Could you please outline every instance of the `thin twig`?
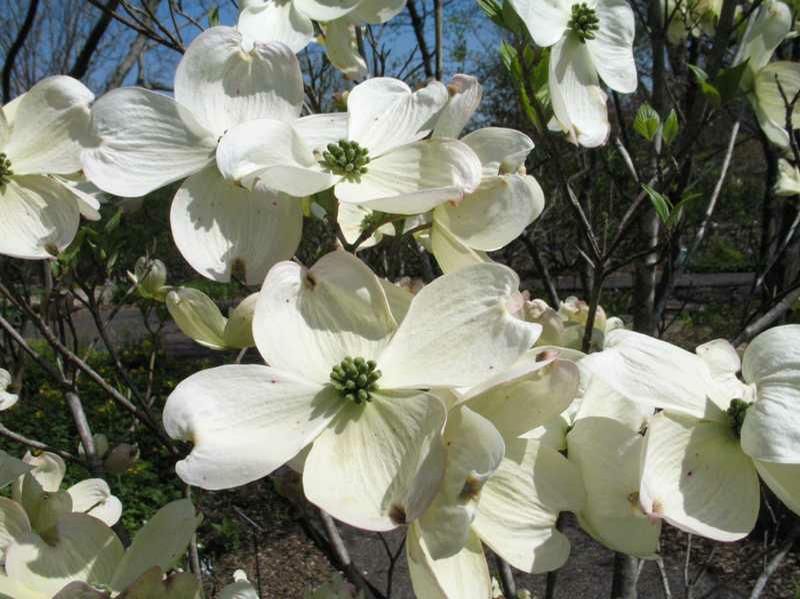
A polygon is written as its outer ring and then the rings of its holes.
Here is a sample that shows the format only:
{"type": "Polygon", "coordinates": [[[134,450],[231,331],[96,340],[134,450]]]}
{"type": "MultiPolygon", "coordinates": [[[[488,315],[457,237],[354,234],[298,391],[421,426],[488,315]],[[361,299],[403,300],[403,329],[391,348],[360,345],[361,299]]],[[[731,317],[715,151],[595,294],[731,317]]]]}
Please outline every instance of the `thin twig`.
{"type": "Polygon", "coordinates": [[[372,599],[374,596],[373,591],[365,582],[362,576],[358,572],[353,563],[335,522],[331,516],[324,511],[320,509],[320,517],[324,528],[327,535],[330,546],[339,564],[339,566],[347,577],[364,595],[366,599],[372,599]]]}
{"type": "Polygon", "coordinates": [[[758,599],[764,591],[771,575],[778,569],[797,540],[800,536],[800,524],[795,523],[784,542],[781,546],[776,554],[769,562],[766,568],[758,578],[748,599],[758,599]]]}
{"type": "Polygon", "coordinates": [[[509,564],[498,555],[495,553],[495,560],[500,578],[500,583],[505,597],[509,599],[514,599],[516,596],[516,584],[514,579],[513,572],[509,564]]]}
{"type": "Polygon", "coordinates": [[[0,423],[0,436],[4,437],[12,441],[37,450],[45,451],[56,454],[63,458],[83,465],[87,467],[88,465],[85,461],[74,455],[68,452],[51,446],[36,440],[24,436],[11,430],[0,423]]]}

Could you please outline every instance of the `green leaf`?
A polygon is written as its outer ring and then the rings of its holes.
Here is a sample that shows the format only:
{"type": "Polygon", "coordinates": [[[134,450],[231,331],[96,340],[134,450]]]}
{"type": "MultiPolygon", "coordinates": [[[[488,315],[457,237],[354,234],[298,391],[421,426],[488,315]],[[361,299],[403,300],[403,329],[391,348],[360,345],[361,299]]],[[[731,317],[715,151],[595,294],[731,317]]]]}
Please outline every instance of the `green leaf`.
{"type": "Polygon", "coordinates": [[[104,227],[106,233],[111,233],[117,228],[121,221],[124,212],[120,207],[115,213],[109,220],[104,227]]]}
{"type": "Polygon", "coordinates": [[[519,36],[527,38],[528,36],[528,31],[525,24],[514,9],[514,8],[509,0],[505,0],[502,9],[502,16],[506,29],[519,36]]]}
{"type": "Polygon", "coordinates": [[[663,124],[662,133],[662,139],[667,146],[673,142],[679,133],[679,124],[676,111],[672,109],[663,124]]]}
{"type": "Polygon", "coordinates": [[[655,190],[647,184],[642,184],[642,188],[648,195],[660,219],[663,223],[667,224],[669,220],[672,207],[668,198],[655,190]]]}
{"type": "Polygon", "coordinates": [[[501,42],[500,49],[501,60],[514,83],[518,93],[522,107],[531,123],[536,127],[537,131],[542,132],[544,128],[538,117],[538,116],[532,105],[524,84],[525,76],[516,49],[506,42],[501,42]]]}
{"type": "Polygon", "coordinates": [[[696,199],[702,197],[702,193],[686,191],[682,196],[681,200],[674,206],[666,222],[667,226],[671,228],[675,226],[680,221],[687,206],[696,199]]]}
{"type": "Polygon", "coordinates": [[[220,25],[220,11],[219,6],[215,6],[209,11],[208,16],[208,21],[209,27],[214,27],[220,25]]]}
{"type": "Polygon", "coordinates": [[[643,103],[638,111],[633,124],[635,130],[643,137],[651,142],[657,133],[661,123],[658,113],[647,103],[643,103]]]}
{"type": "Polygon", "coordinates": [[[703,93],[715,107],[720,107],[722,99],[720,93],[715,86],[708,82],[708,76],[703,69],[695,65],[688,65],[703,93]]]}
{"type": "Polygon", "coordinates": [[[500,3],[495,0],[478,0],[477,2],[480,9],[496,24],[501,27],[505,27],[503,16],[503,8],[500,3]]]}
{"type": "Polygon", "coordinates": [[[749,58],[736,66],[726,69],[721,70],[714,80],[714,86],[717,90],[721,98],[722,102],[727,102],[735,98],[739,93],[740,84],[748,66],[749,58]]]}

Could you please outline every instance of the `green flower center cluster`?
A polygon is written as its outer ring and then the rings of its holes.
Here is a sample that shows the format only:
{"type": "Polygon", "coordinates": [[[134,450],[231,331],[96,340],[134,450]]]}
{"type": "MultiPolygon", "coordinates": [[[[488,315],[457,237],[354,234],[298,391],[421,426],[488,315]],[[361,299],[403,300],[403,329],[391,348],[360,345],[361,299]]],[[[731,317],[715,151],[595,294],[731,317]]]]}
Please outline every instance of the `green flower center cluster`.
{"type": "Polygon", "coordinates": [[[345,177],[349,181],[360,181],[361,176],[367,173],[367,165],[370,161],[367,148],[363,148],[356,142],[342,139],[337,143],[331,143],[327,145],[327,149],[323,152],[322,159],[320,162],[322,166],[334,174],[345,177]]]}
{"type": "Polygon", "coordinates": [[[743,425],[747,410],[753,404],[740,399],[733,399],[730,404],[727,410],[727,413],[730,419],[731,426],[737,437],[740,437],[742,425],[743,425]]]}
{"type": "Polygon", "coordinates": [[[371,401],[371,393],[378,389],[376,382],[382,375],[381,371],[376,369],[377,363],[371,360],[367,361],[360,357],[355,358],[347,357],[339,364],[334,366],[331,372],[330,377],[333,386],[343,399],[359,404],[371,401]]]}
{"type": "Polygon", "coordinates": [[[574,32],[583,44],[588,39],[595,39],[595,33],[599,28],[599,22],[595,10],[591,8],[585,3],[580,3],[572,5],[571,18],[567,25],[568,29],[574,32]]]}
{"type": "Polygon", "coordinates": [[[8,160],[6,153],[0,153],[0,185],[6,185],[10,181],[10,177],[14,174],[12,169],[10,160],[8,160]]]}

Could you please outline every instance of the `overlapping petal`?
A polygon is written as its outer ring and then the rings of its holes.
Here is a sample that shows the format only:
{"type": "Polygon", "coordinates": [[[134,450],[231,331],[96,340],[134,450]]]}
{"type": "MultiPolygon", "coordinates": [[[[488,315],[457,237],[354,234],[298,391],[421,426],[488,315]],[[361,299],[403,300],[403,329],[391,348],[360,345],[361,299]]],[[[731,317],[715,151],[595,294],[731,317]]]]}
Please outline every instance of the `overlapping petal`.
{"type": "Polygon", "coordinates": [[[2,149],[11,161],[15,175],[42,174],[69,174],[81,170],[80,153],[81,145],[86,143],[89,132],[89,105],[94,99],[92,92],[78,80],[65,76],[53,76],[42,80],[19,98],[12,118],[8,118],[11,131],[7,142],[2,149]]]}
{"type": "Polygon", "coordinates": [[[637,87],[637,71],[632,48],[635,35],[635,21],[633,11],[626,0],[601,0],[595,7],[599,27],[593,39],[587,39],[585,44],[589,51],[594,66],[602,80],[612,89],[622,93],[633,93],[637,87]]]}
{"type": "Polygon", "coordinates": [[[290,258],[298,247],[302,233],[302,207],[299,201],[264,189],[263,185],[256,185],[253,191],[243,189],[224,179],[215,166],[210,166],[187,179],[176,194],[172,204],[170,220],[174,240],[185,259],[196,271],[210,279],[220,282],[229,282],[234,271],[250,285],[261,285],[270,268],[277,262],[290,258]]]}
{"type": "Polygon", "coordinates": [[[447,454],[446,472],[441,487],[431,505],[419,521],[419,529],[424,540],[427,552],[432,558],[437,560],[454,556],[463,549],[470,537],[470,527],[479,501],[482,487],[498,467],[505,453],[504,439],[490,421],[465,406],[458,406],[449,411],[444,437],[447,454]]]}
{"type": "MultiPolygon", "coordinates": [[[[614,550],[641,557],[652,557],[657,553],[661,524],[660,520],[647,518],[639,504],[639,496],[641,460],[644,440],[638,429],[633,429],[619,421],[605,417],[589,417],[578,419],[567,436],[569,460],[580,468],[587,495],[586,502],[579,514],[580,525],[599,541],[614,550]]],[[[635,412],[635,406],[622,404],[635,412]]]]}
{"type": "Polygon", "coordinates": [[[462,386],[472,386],[509,367],[533,344],[541,330],[541,326],[523,322],[511,315],[507,307],[512,294],[518,289],[519,279],[511,269],[496,264],[482,264],[465,268],[436,280],[422,289],[414,298],[408,313],[378,362],[383,374],[381,384],[387,388],[418,388],[462,386]]]}
{"type": "Polygon", "coordinates": [[[407,0],[361,0],[352,12],[348,16],[348,20],[355,23],[380,24],[386,22],[401,12],[405,7],[407,0]]]}
{"type": "Polygon", "coordinates": [[[450,96],[449,100],[439,115],[433,133],[433,137],[441,137],[458,138],[466,125],[478,108],[483,97],[483,89],[476,77],[463,74],[456,74],[447,86],[450,96]]]}
{"type": "Polygon", "coordinates": [[[336,518],[354,526],[371,530],[389,530],[413,521],[420,516],[431,503],[445,471],[445,454],[441,435],[446,419],[445,406],[434,395],[416,392],[390,393],[378,392],[372,394],[372,400],[365,404],[346,403],[325,431],[316,439],[306,460],[303,472],[303,487],[307,498],[336,518]]]}
{"type": "Polygon", "coordinates": [[[490,574],[480,540],[475,533],[470,531],[464,547],[454,556],[436,560],[432,558],[417,525],[413,524],[409,530],[406,542],[406,552],[411,580],[416,595],[428,599],[484,599],[490,596],[492,587],[490,574]]]}
{"type": "Polygon", "coordinates": [[[457,204],[445,203],[436,208],[435,218],[468,246],[478,251],[493,251],[501,249],[521,234],[523,230],[539,216],[544,208],[544,193],[535,178],[525,175],[506,175],[484,178],[474,192],[465,196],[464,200],[457,204]]]}
{"type": "Polygon", "coordinates": [[[800,516],[800,464],[784,464],[755,460],[754,463],[758,473],[773,493],[791,510],[796,514],[800,516]]]}
{"type": "Polygon", "coordinates": [[[86,479],[66,489],[71,499],[73,512],[85,513],[100,520],[109,526],[114,526],[118,521],[122,513],[122,502],[112,494],[108,484],[102,479],[86,479]]]}
{"type": "Polygon", "coordinates": [[[352,80],[365,78],[368,74],[368,69],[365,59],[360,55],[355,27],[345,19],[338,19],[328,23],[324,27],[326,55],[332,64],[343,73],[346,78],[352,80]]]}
{"type": "Polygon", "coordinates": [[[0,254],[26,259],[43,259],[55,257],[72,242],[77,232],[80,219],[80,211],[77,202],[72,195],[52,178],[40,175],[27,175],[13,178],[0,189],[0,211],[4,215],[0,220],[0,254]]]}
{"type": "Polygon", "coordinates": [[[800,464],[800,325],[786,325],[771,329],[759,335],[750,343],[743,357],[742,370],[744,379],[756,386],[757,400],[747,411],[741,431],[742,450],[758,461],[800,464]]]}
{"type": "Polygon", "coordinates": [[[434,81],[418,91],[414,92],[403,82],[398,79],[382,77],[375,77],[356,86],[348,96],[349,131],[348,140],[355,141],[367,148],[373,160],[392,149],[420,140],[430,133],[435,124],[435,117],[448,101],[449,96],[444,84],[434,81]]]}
{"type": "MultiPolygon", "coordinates": [[[[258,181],[269,188],[295,196],[303,197],[329,188],[339,181],[340,177],[324,171],[318,162],[322,155],[316,156],[313,152],[313,146],[308,145],[299,130],[284,122],[275,120],[260,119],[232,128],[222,139],[217,150],[217,165],[225,178],[242,184],[248,188],[253,188],[258,181]]],[[[331,128],[318,130],[336,133],[340,128],[338,119],[328,119],[332,124],[331,128]]],[[[320,115],[315,115],[315,122],[309,125],[313,127],[320,124],[320,115]]],[[[325,139],[318,133],[310,142],[321,141],[325,139]]]]}
{"type": "Polygon", "coordinates": [[[490,420],[505,439],[513,439],[542,425],[556,417],[567,408],[577,395],[580,379],[577,366],[570,361],[557,359],[548,363],[536,362],[535,352],[529,352],[523,357],[524,365],[515,371],[514,376],[497,384],[492,384],[492,378],[480,386],[489,388],[466,401],[466,406],[490,420]]]}
{"type": "Polygon", "coordinates": [[[310,18],[322,22],[329,21],[343,17],[352,11],[358,5],[361,0],[293,0],[298,10],[299,10],[310,18]]]}
{"type": "Polygon", "coordinates": [[[190,455],[176,464],[176,472],[187,483],[207,489],[231,488],[262,478],[289,460],[320,433],[335,416],[341,405],[341,400],[331,388],[326,389],[291,374],[267,367],[254,365],[229,365],[198,372],[180,383],[168,398],[163,414],[165,429],[172,438],[190,441],[195,444],[190,455]]]}
{"type": "Polygon", "coordinates": [[[523,166],[528,155],[534,148],[533,140],[522,132],[512,129],[496,127],[484,127],[464,136],[461,141],[469,146],[477,155],[481,161],[484,177],[494,176],[502,173],[515,173],[523,166]]]}
{"type": "Polygon", "coordinates": [[[596,147],[605,143],[610,132],[606,103],[608,98],[599,85],[598,78],[588,47],[574,36],[567,36],[552,47],[549,62],[549,77],[548,82],[553,110],[559,128],[565,132],[571,142],[586,147],[596,147]]]}
{"type": "MultiPolygon", "coordinates": [[[[786,105],[780,90],[783,89],[783,94],[791,100],[800,90],[800,63],[784,61],[778,61],[769,64],[758,72],[754,81],[754,94],[753,98],[756,104],[756,115],[760,125],[771,142],[781,147],[787,147],[789,143],[789,135],[786,130],[786,105]]],[[[795,128],[800,120],[800,103],[796,103],[792,115],[792,122],[795,128]]]]}
{"type": "Polygon", "coordinates": [[[307,380],[322,384],[328,383],[332,367],[348,356],[355,358],[377,359],[397,326],[378,278],[360,260],[345,252],[332,252],[322,257],[311,269],[306,269],[295,263],[284,262],[274,266],[265,280],[254,318],[254,338],[261,353],[269,365],[303,376],[307,380]]]}
{"type": "Polygon", "coordinates": [[[756,471],[750,458],[741,450],[737,439],[729,424],[698,419],[693,417],[662,412],[650,419],[646,439],[640,491],[640,503],[645,512],[655,518],[660,518],[685,531],[721,541],[734,541],[745,537],[754,527],[759,507],[759,486],[756,471]]]}
{"type": "Polygon", "coordinates": [[[519,439],[512,445],[507,444],[507,457],[484,487],[473,526],[478,535],[489,547],[513,566],[527,572],[540,573],[560,568],[569,556],[570,546],[565,536],[554,527],[560,511],[578,511],[583,503],[584,492],[577,468],[558,452],[535,441],[519,439]]]}
{"type": "Polygon", "coordinates": [[[394,149],[386,154],[370,161],[367,173],[361,176],[360,181],[343,180],[336,185],[335,193],[340,202],[362,204],[372,209],[391,213],[412,215],[426,212],[446,201],[460,201],[464,194],[472,192],[479,185],[481,169],[479,159],[468,146],[456,140],[448,139],[433,139],[408,144],[394,149]]]}
{"type": "Polygon", "coordinates": [[[440,267],[444,273],[451,273],[462,268],[478,264],[491,262],[490,258],[483,252],[479,252],[471,248],[451,232],[442,224],[436,221],[434,215],[434,225],[430,231],[430,239],[431,251],[434,255],[440,267]]]}
{"type": "Polygon", "coordinates": [[[516,12],[525,23],[535,43],[540,46],[545,47],[551,46],[560,40],[567,29],[572,2],[568,0],[511,0],[511,4],[516,12]]]}
{"type": "Polygon", "coordinates": [[[727,421],[725,415],[709,398],[709,393],[715,388],[708,368],[703,360],[696,355],[670,344],[645,335],[625,330],[616,330],[608,334],[604,351],[593,354],[582,360],[581,366],[602,380],[611,388],[625,397],[653,407],[697,417],[727,421]]]}
{"type": "Polygon", "coordinates": [[[214,27],[203,32],[192,42],[178,66],[175,78],[175,98],[179,104],[186,106],[203,126],[218,137],[234,126],[255,119],[267,118],[290,122],[299,117],[303,99],[303,84],[299,64],[293,51],[283,43],[256,43],[250,50],[243,48],[243,35],[233,27],[214,27]]]}
{"type": "Polygon", "coordinates": [[[237,27],[244,35],[254,40],[264,42],[281,42],[285,44],[295,53],[299,52],[303,49],[313,40],[314,34],[313,24],[310,19],[296,9],[295,2],[277,2],[270,0],[260,0],[243,7],[240,13],[237,27]]]}
{"type": "Polygon", "coordinates": [[[85,174],[92,182],[105,191],[122,197],[137,197],[195,173],[213,161],[218,137],[201,125],[188,109],[167,96],[139,88],[125,88],[111,91],[98,100],[92,108],[92,125],[96,139],[82,153],[81,157],[85,174]]]}
{"type": "Polygon", "coordinates": [[[73,581],[84,581],[96,585],[108,585],[124,552],[123,546],[112,530],[95,518],[82,514],[69,514],[61,518],[46,540],[33,532],[7,549],[5,567],[9,577],[34,590],[53,596],[63,587],[73,581]]]}

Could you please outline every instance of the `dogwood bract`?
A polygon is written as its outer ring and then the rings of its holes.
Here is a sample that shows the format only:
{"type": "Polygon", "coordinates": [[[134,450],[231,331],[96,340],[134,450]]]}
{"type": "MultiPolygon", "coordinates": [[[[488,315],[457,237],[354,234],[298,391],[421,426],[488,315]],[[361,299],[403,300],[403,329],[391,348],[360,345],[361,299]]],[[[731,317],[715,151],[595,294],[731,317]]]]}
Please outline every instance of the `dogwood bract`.
{"type": "Polygon", "coordinates": [[[535,43],[542,47],[550,47],[548,87],[556,122],[551,127],[565,132],[572,143],[594,148],[605,143],[610,131],[606,105],[607,97],[599,84],[598,75],[610,89],[623,93],[633,93],[637,87],[637,72],[632,49],[635,33],[634,13],[626,0],[511,0],[511,4],[522,19],[535,43]]]}
{"type": "Polygon", "coordinates": [[[249,188],[259,183],[300,198],[333,187],[336,197],[342,202],[363,205],[373,210],[410,215],[428,211],[447,200],[458,201],[477,187],[481,177],[480,158],[466,145],[454,139],[433,139],[421,141],[431,132],[436,116],[449,99],[445,85],[435,81],[415,93],[401,80],[389,78],[373,78],[356,86],[347,97],[347,113],[321,114],[301,118],[292,124],[272,119],[262,119],[232,128],[222,139],[217,152],[217,161],[224,176],[249,188]]]}
{"type": "Polygon", "coordinates": [[[630,331],[616,330],[609,335],[605,350],[585,358],[580,364],[624,397],[664,410],[648,420],[639,500],[645,512],[655,518],[662,518],[685,531],[722,541],[733,541],[744,537],[753,529],[759,509],[758,475],[793,512],[800,513],[800,413],[796,410],[800,399],[800,325],[786,325],[769,330],[756,337],[748,347],[741,362],[733,346],[721,339],[699,346],[696,355],[667,343],[630,331]],[[744,383],[735,377],[741,366],[744,383]]]}
{"type": "Polygon", "coordinates": [[[290,122],[300,115],[303,98],[302,77],[297,59],[288,47],[279,43],[248,43],[241,33],[230,27],[214,27],[200,34],[189,47],[178,66],[175,79],[175,99],[142,88],[124,88],[111,91],[96,102],[92,110],[94,139],[81,155],[85,173],[99,188],[124,198],[143,195],[185,178],[174,198],[170,216],[173,237],[179,250],[197,272],[215,281],[228,282],[236,271],[250,284],[260,284],[273,263],[291,256],[300,242],[303,210],[298,202],[258,187],[246,191],[223,180],[213,162],[218,139],[230,128],[253,119],[268,117],[290,122]]]}
{"type": "MultiPolygon", "coordinates": [[[[534,144],[528,136],[513,129],[494,127],[485,127],[463,136],[460,140],[473,150],[482,163],[482,177],[479,185],[473,192],[465,194],[463,199],[442,203],[434,209],[430,239],[431,249],[443,271],[448,272],[469,264],[488,260],[484,252],[502,249],[515,238],[540,215],[544,207],[544,194],[536,179],[525,173],[524,163],[534,144]]],[[[482,87],[475,77],[457,74],[447,87],[451,97],[439,116],[433,134],[433,138],[458,138],[480,104],[483,92],[482,87]]]]}
{"type": "Polygon", "coordinates": [[[290,261],[277,264],[266,277],[256,309],[253,328],[256,345],[268,365],[230,365],[203,371],[184,380],[169,397],[164,412],[165,427],[170,436],[191,441],[195,448],[175,469],[186,483],[209,489],[231,488],[264,477],[311,445],[303,470],[304,491],[309,500],[339,519],[365,529],[386,530],[415,519],[424,511],[436,492],[445,465],[441,438],[446,412],[443,402],[425,390],[435,387],[471,386],[506,368],[534,343],[541,327],[518,321],[504,306],[519,283],[515,273],[502,265],[479,265],[439,278],[415,295],[401,324],[396,323],[380,280],[358,259],[342,251],[323,256],[310,270],[290,261]]]}
{"type": "Polygon", "coordinates": [[[8,409],[17,403],[18,399],[18,395],[9,392],[8,390],[12,383],[12,378],[9,372],[3,369],[0,369],[0,411],[8,409]]]}
{"type": "Polygon", "coordinates": [[[517,437],[551,420],[571,403],[578,390],[578,369],[573,363],[528,351],[515,366],[453,400],[444,434],[447,448],[446,473],[439,492],[426,512],[410,528],[406,548],[411,577],[417,596],[429,598],[490,597],[491,581],[481,542],[517,568],[529,572],[539,573],[557,569],[566,561],[570,548],[567,538],[554,527],[560,511],[578,511],[583,501],[583,488],[577,469],[553,448],[542,442],[517,437]]]}
{"type": "Polygon", "coordinates": [[[312,19],[318,22],[323,32],[323,41],[329,61],[349,79],[358,79],[367,75],[367,66],[358,49],[355,28],[363,24],[382,24],[394,17],[404,8],[406,0],[365,0],[331,3],[312,0],[246,0],[242,4],[237,28],[253,39],[261,41],[281,41],[290,46],[294,52],[299,52],[314,39],[314,26],[312,19]]]}
{"type": "MultiPolygon", "coordinates": [[[[747,62],[740,84],[754,110],[760,126],[771,142],[782,147],[787,147],[789,143],[786,118],[787,105],[800,87],[800,69],[794,62],[782,61],[770,63],[773,54],[776,49],[791,32],[793,22],[791,11],[785,3],[775,0],[770,0],[758,8],[750,17],[737,54],[737,64],[747,62]]],[[[793,121],[796,124],[800,111],[795,105],[793,121]]]]}
{"type": "Polygon", "coordinates": [[[612,390],[600,378],[590,376],[572,425],[566,437],[568,459],[579,468],[586,492],[586,500],[578,515],[580,526],[597,540],[615,551],[646,558],[654,557],[658,551],[661,521],[647,516],[640,506],[639,493],[644,438],[641,433],[654,409],[630,400],[612,390]]]}
{"type": "MultiPolygon", "coordinates": [[[[33,528],[27,514],[17,502],[0,497],[0,537],[5,555],[4,571],[0,576],[0,596],[8,596],[17,599],[45,599],[53,597],[70,583],[81,590],[87,590],[81,583],[87,583],[92,587],[105,587],[116,593],[126,590],[154,568],[165,571],[174,566],[186,549],[199,521],[191,502],[186,499],[175,501],[160,509],[135,536],[127,551],[111,528],[96,518],[82,513],[71,513],[63,516],[45,530],[38,531],[33,528]]],[[[97,591],[89,589],[94,595],[64,593],[67,597],[96,595],[97,591]]]]}
{"type": "Polygon", "coordinates": [[[0,237],[0,254],[26,259],[52,258],[72,242],[78,230],[81,213],[90,218],[98,218],[99,203],[89,195],[75,189],[63,176],[72,175],[81,170],[80,150],[88,135],[89,107],[95,96],[80,81],[64,76],[54,76],[40,81],[27,92],[4,106],[0,112],[0,237]]]}

